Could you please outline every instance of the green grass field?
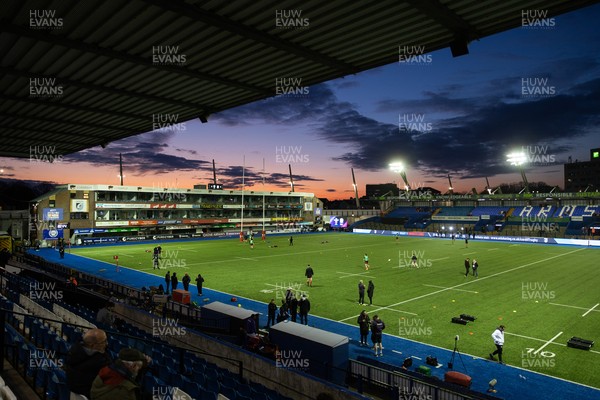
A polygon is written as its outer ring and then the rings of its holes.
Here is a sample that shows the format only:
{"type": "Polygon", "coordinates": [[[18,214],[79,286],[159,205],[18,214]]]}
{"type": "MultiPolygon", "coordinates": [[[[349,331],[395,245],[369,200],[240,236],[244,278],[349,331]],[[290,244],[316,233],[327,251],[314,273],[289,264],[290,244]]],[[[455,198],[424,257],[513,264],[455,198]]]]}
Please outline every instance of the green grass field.
{"type": "MultiPolygon", "coordinates": [[[[453,243],[448,239],[399,238],[348,234],[320,234],[316,235],[294,235],[294,247],[288,245],[288,237],[269,237],[265,244],[258,238],[253,249],[235,239],[162,244],[164,266],[182,276],[186,271],[193,278],[200,272],[205,278],[205,287],[265,302],[273,298],[281,299],[286,288],[291,286],[307,292],[311,302],[311,314],[354,325],[361,310],[366,308],[372,317],[376,312],[386,323],[385,333],[398,335],[408,339],[452,349],[455,335],[460,335],[459,347],[463,354],[485,357],[495,348],[490,335],[500,323],[506,326],[504,361],[508,364],[529,369],[600,388],[600,349],[592,347],[592,352],[565,347],[568,339],[575,336],[598,341],[600,331],[600,249],[470,241],[468,249],[460,239],[453,243]],[[374,305],[367,307],[358,305],[358,279],[375,283],[374,305]],[[466,256],[479,261],[479,278],[464,276],[464,260],[466,256]],[[462,313],[473,315],[478,319],[465,326],[450,323],[451,318],[462,313]],[[304,272],[308,263],[315,271],[313,287],[307,288],[304,272]],[[408,267],[413,251],[417,254],[420,268],[408,267]],[[369,254],[371,269],[365,272],[363,265],[363,253],[369,254]]],[[[122,265],[152,273],[152,243],[126,246],[73,249],[73,253],[108,262],[117,254],[122,265]]],[[[165,270],[156,272],[162,276],[165,270]]]]}

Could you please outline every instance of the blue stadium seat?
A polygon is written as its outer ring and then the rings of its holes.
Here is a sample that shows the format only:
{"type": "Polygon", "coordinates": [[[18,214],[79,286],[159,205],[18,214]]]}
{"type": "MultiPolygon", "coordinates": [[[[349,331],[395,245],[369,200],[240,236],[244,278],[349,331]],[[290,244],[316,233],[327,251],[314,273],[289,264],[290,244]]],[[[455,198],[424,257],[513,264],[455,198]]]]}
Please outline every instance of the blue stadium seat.
{"type": "MultiPolygon", "coordinates": [[[[33,345],[26,343],[24,343],[19,347],[18,352],[18,360],[19,364],[23,366],[26,370],[29,368],[29,364],[30,356],[31,352],[35,351],[35,347],[33,345]]],[[[34,374],[30,374],[31,377],[34,374]]]]}
{"type": "Polygon", "coordinates": [[[171,383],[172,381],[172,385],[182,389],[187,386],[191,383],[190,379],[183,375],[179,373],[176,373],[173,377],[171,383]]]}
{"type": "Polygon", "coordinates": [[[237,392],[241,396],[247,397],[252,399],[254,396],[255,392],[250,385],[246,384],[239,384],[236,388],[237,392]]]}
{"type": "Polygon", "coordinates": [[[4,329],[5,333],[5,343],[6,355],[7,359],[12,362],[17,359],[20,347],[24,344],[24,339],[13,327],[9,325],[5,325],[4,329]]]}
{"type": "Polygon", "coordinates": [[[211,392],[218,393],[219,391],[219,383],[215,380],[217,379],[209,379],[211,380],[206,380],[203,386],[204,390],[211,392]]]}
{"type": "Polygon", "coordinates": [[[41,389],[45,392],[48,387],[48,383],[51,379],[51,372],[49,368],[45,367],[34,367],[30,365],[33,374],[35,387],[41,389]]]}
{"type": "Polygon", "coordinates": [[[225,373],[224,374],[224,375],[220,377],[219,382],[220,380],[220,384],[225,385],[225,386],[234,388],[241,384],[238,379],[231,376],[225,373]]]}
{"type": "Polygon", "coordinates": [[[201,394],[203,389],[201,385],[199,383],[191,381],[190,379],[186,379],[184,382],[183,390],[188,394],[191,396],[196,399],[201,397],[201,394]]]}
{"type": "Polygon", "coordinates": [[[49,331],[48,335],[44,338],[44,348],[48,350],[57,351],[58,343],[58,335],[57,333],[53,331],[49,331]]]}
{"type": "Polygon", "coordinates": [[[70,391],[67,385],[66,380],[66,376],[63,370],[59,370],[54,373],[52,377],[52,381],[55,386],[56,395],[55,400],[70,400],[70,391]]]}
{"type": "Polygon", "coordinates": [[[159,378],[166,382],[172,383],[171,382],[171,381],[175,375],[177,375],[176,371],[170,367],[168,366],[161,365],[158,369],[159,369],[158,374],[159,378]]]}
{"type": "Polygon", "coordinates": [[[200,398],[203,400],[217,400],[219,399],[219,395],[218,391],[212,391],[205,389],[204,389],[200,398]]]}
{"type": "Polygon", "coordinates": [[[161,386],[168,386],[165,382],[149,373],[148,373],[143,377],[142,384],[142,388],[145,392],[152,393],[154,387],[155,388],[161,386]]]}
{"type": "Polygon", "coordinates": [[[457,207],[442,207],[441,206],[440,211],[437,215],[442,216],[466,216],[470,215],[470,214],[473,209],[473,207],[467,206],[459,206],[457,207]]]}
{"type": "Polygon", "coordinates": [[[229,399],[237,399],[239,396],[234,387],[229,386],[221,383],[219,387],[219,393],[220,393],[229,399]]]}
{"type": "Polygon", "coordinates": [[[205,368],[204,372],[204,376],[206,380],[211,381],[217,381],[219,377],[218,371],[218,367],[215,366],[214,368],[208,368],[210,367],[205,368]]]}

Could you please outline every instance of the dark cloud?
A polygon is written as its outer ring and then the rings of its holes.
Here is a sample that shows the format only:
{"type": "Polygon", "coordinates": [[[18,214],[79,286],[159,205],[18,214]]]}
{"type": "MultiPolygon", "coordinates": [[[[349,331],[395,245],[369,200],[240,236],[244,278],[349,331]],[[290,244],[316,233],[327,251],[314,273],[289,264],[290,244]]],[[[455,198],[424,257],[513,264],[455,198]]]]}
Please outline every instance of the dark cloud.
{"type": "Polygon", "coordinates": [[[192,155],[197,155],[198,152],[196,150],[184,149],[176,148],[175,150],[178,152],[186,152],[192,155]]]}
{"type": "Polygon", "coordinates": [[[256,122],[282,125],[291,124],[310,123],[333,112],[339,112],[343,110],[353,110],[353,106],[349,103],[339,101],[327,84],[322,84],[309,87],[309,94],[303,97],[283,96],[275,97],[222,112],[214,115],[213,120],[229,126],[234,126],[256,122]]]}
{"type": "Polygon", "coordinates": [[[457,98],[451,98],[449,93],[435,93],[428,91],[423,93],[424,98],[415,100],[398,100],[388,99],[377,102],[376,112],[395,112],[401,115],[408,113],[430,114],[439,113],[452,113],[467,114],[477,103],[477,99],[457,98]]]}
{"type": "MultiPolygon", "coordinates": [[[[361,113],[357,106],[337,98],[333,90],[358,85],[354,80],[338,80],[331,83],[311,86],[307,95],[301,97],[279,96],[212,115],[212,121],[230,126],[264,123],[281,126],[304,126],[317,138],[342,150],[331,158],[359,170],[376,171],[387,169],[390,162],[401,158],[410,169],[418,169],[433,178],[445,178],[449,172],[456,178],[484,177],[514,171],[506,163],[505,155],[515,148],[543,146],[559,160],[571,149],[575,140],[589,134],[600,121],[600,81],[597,77],[600,63],[592,57],[565,59],[539,65],[533,70],[475,84],[445,84],[438,89],[425,91],[416,100],[385,99],[375,104],[375,113],[397,114],[400,118],[421,118],[431,128],[399,129],[398,122],[382,122],[361,113]],[[521,94],[523,79],[548,78],[548,84],[556,88],[556,96],[525,99],[521,94]]],[[[127,169],[137,175],[183,171],[212,172],[212,161],[195,158],[197,151],[175,148],[176,155],[167,154],[174,132],[160,132],[156,131],[110,144],[106,149],[95,148],[65,157],[64,162],[86,162],[96,165],[116,166],[121,152],[127,169]]],[[[219,180],[227,187],[242,187],[242,166],[229,166],[218,170],[219,180]]],[[[260,190],[264,176],[251,168],[245,168],[245,185],[260,190]]],[[[264,179],[265,183],[289,189],[289,177],[285,174],[267,174],[264,179]]],[[[300,188],[307,182],[322,180],[311,176],[293,176],[296,187],[300,188]]]]}
{"type": "Polygon", "coordinates": [[[359,87],[360,86],[359,82],[351,80],[338,80],[331,83],[334,88],[339,89],[343,89],[359,87]]]}
{"type": "MultiPolygon", "coordinates": [[[[234,188],[241,188],[242,184],[247,188],[253,187],[256,190],[262,190],[264,176],[264,183],[273,186],[281,187],[289,190],[291,186],[288,174],[276,173],[266,173],[258,172],[250,167],[243,168],[243,166],[230,166],[218,169],[217,174],[220,183],[227,187],[234,188]]],[[[305,175],[293,175],[294,183],[295,188],[307,187],[303,182],[316,182],[324,180],[305,175]]]]}
{"type": "Polygon", "coordinates": [[[484,85],[485,89],[472,96],[465,95],[466,86],[460,85],[447,85],[438,91],[425,91],[419,100],[383,100],[377,104],[376,112],[394,112],[409,118],[416,115],[432,125],[425,128],[418,126],[416,130],[399,129],[398,124],[383,123],[360,113],[352,104],[338,100],[329,85],[323,84],[311,87],[308,98],[278,98],[253,104],[219,114],[218,121],[232,125],[253,120],[275,124],[295,123],[308,125],[319,139],[334,143],[347,150],[332,158],[358,169],[374,171],[387,169],[390,162],[401,158],[411,169],[416,168],[433,177],[446,177],[448,172],[463,178],[483,177],[514,171],[506,162],[506,154],[516,149],[542,149],[558,159],[572,148],[569,141],[589,134],[591,127],[596,126],[600,119],[600,79],[586,80],[600,66],[594,59],[572,59],[542,66],[539,71],[489,81],[484,85]],[[524,78],[543,78],[542,70],[551,71],[545,75],[548,85],[561,85],[551,97],[525,98],[521,92],[524,78]]]}
{"type": "Polygon", "coordinates": [[[0,165],[0,177],[13,177],[17,175],[14,172],[14,167],[8,166],[4,166],[0,165]]]}
{"type": "Polygon", "coordinates": [[[208,161],[191,159],[159,152],[169,146],[157,146],[155,149],[150,146],[139,146],[141,147],[127,149],[121,148],[122,151],[118,152],[106,149],[102,151],[93,149],[84,151],[65,158],[64,162],[86,162],[98,166],[113,166],[118,169],[119,161],[119,153],[122,153],[124,168],[135,175],[142,176],[148,174],[161,174],[172,173],[175,171],[194,171],[201,170],[210,171],[212,168],[212,163],[208,161]]]}
{"type": "MultiPolygon", "coordinates": [[[[212,161],[187,158],[182,156],[177,156],[163,153],[170,148],[168,144],[174,133],[151,132],[112,143],[105,149],[89,149],[66,157],[63,162],[85,162],[99,166],[113,166],[118,169],[119,161],[119,154],[122,154],[125,171],[141,176],[147,174],[165,174],[177,171],[204,171],[212,174],[212,161]]],[[[263,182],[263,175],[251,168],[240,166],[229,166],[216,169],[219,182],[226,187],[235,188],[241,188],[243,179],[246,187],[255,187],[258,191],[263,182]]],[[[265,183],[284,188],[290,188],[289,176],[284,174],[265,174],[265,183]]],[[[295,187],[300,188],[305,185],[301,182],[316,181],[322,181],[320,179],[305,175],[294,175],[295,187]]],[[[179,152],[197,155],[197,151],[184,149],[174,149],[179,152]]],[[[197,176],[198,180],[206,179],[197,176]]]]}

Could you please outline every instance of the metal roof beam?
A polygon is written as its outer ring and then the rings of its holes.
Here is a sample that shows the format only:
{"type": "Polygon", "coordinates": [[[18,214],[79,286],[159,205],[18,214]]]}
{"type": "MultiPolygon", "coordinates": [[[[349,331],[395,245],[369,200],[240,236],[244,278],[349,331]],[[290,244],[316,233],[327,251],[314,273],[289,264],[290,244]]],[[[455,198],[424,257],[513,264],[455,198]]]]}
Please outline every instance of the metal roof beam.
{"type": "MultiPolygon", "coordinates": [[[[135,134],[139,133],[139,129],[126,128],[87,122],[83,123],[78,121],[57,119],[46,117],[42,117],[38,115],[29,115],[11,114],[0,112],[0,116],[4,119],[3,127],[11,127],[5,124],[10,119],[17,119],[26,121],[26,122],[31,120],[64,125],[71,125],[77,127],[78,130],[80,127],[91,128],[127,133],[130,134],[135,134]]],[[[103,137],[99,137],[95,135],[88,135],[91,137],[96,137],[99,139],[103,139],[103,137]]],[[[117,138],[113,138],[109,140],[117,140],[117,138]]],[[[2,137],[1,133],[0,137],[2,137]]]]}
{"type": "MultiPolygon", "coordinates": [[[[209,106],[196,103],[190,103],[188,102],[165,98],[158,96],[136,92],[89,83],[85,83],[56,76],[57,81],[68,86],[76,87],[84,89],[90,89],[96,91],[114,94],[130,98],[140,98],[162,103],[170,104],[174,106],[185,107],[196,111],[200,109],[206,110],[211,108],[209,106]]],[[[19,70],[7,67],[0,67],[0,72],[9,75],[27,78],[55,78],[52,76],[19,70]]]]}
{"type": "MultiPolygon", "coordinates": [[[[144,68],[151,68],[180,75],[186,75],[196,79],[218,83],[226,86],[233,87],[262,94],[266,96],[272,96],[273,92],[259,87],[214,75],[188,69],[176,66],[153,64],[150,59],[98,46],[94,44],[86,43],[55,34],[49,34],[45,31],[31,29],[27,29],[18,25],[8,23],[3,26],[3,30],[17,35],[23,37],[27,37],[42,42],[46,42],[55,45],[60,45],[70,49],[76,49],[83,52],[97,54],[112,59],[117,59],[135,64],[144,66],[144,68]]],[[[210,113],[213,110],[205,110],[210,113]]]]}
{"type": "Polygon", "coordinates": [[[451,32],[458,34],[462,34],[467,35],[467,39],[471,40],[484,36],[474,28],[474,27],[454,13],[449,9],[435,0],[406,0],[416,9],[417,9],[451,32]]]}
{"type": "MultiPolygon", "coordinates": [[[[11,130],[15,130],[25,132],[38,132],[50,135],[59,136],[65,136],[69,138],[69,141],[65,141],[64,143],[80,143],[72,139],[74,138],[84,138],[93,140],[95,143],[98,139],[102,139],[97,136],[93,135],[77,133],[75,134],[62,131],[51,130],[45,129],[37,129],[34,127],[28,127],[9,125],[4,125],[2,129],[7,131],[11,130]]],[[[17,140],[27,138],[26,134],[25,136],[20,136],[16,138],[17,140]]],[[[10,135],[1,135],[0,137],[5,136],[10,137],[10,135]]]]}
{"type": "Polygon", "coordinates": [[[85,112],[96,114],[100,114],[113,116],[117,116],[129,119],[136,119],[142,121],[148,121],[150,126],[151,120],[148,116],[142,116],[135,114],[111,110],[105,110],[94,107],[82,106],[49,101],[43,101],[37,98],[20,97],[9,95],[0,95],[0,99],[4,99],[17,102],[43,106],[44,107],[52,107],[85,112]]]}
{"type": "Polygon", "coordinates": [[[299,57],[342,71],[346,74],[353,74],[359,72],[359,68],[350,64],[346,63],[313,50],[291,42],[279,37],[271,35],[261,31],[235,22],[229,19],[206,10],[201,10],[187,3],[167,0],[143,0],[156,6],[205,23],[236,34],[245,38],[262,43],[287,53],[293,54],[299,57]]]}

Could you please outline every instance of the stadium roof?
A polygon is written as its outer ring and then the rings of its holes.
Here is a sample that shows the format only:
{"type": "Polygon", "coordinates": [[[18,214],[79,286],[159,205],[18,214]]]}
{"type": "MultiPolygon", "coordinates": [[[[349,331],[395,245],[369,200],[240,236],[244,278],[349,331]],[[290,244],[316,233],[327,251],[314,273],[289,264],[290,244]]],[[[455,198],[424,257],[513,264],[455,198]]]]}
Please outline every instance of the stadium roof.
{"type": "Polygon", "coordinates": [[[464,52],[466,43],[522,25],[522,10],[540,10],[539,17],[546,18],[599,2],[595,0],[432,0],[323,1],[269,0],[204,1],[194,0],[62,0],[7,0],[0,10],[1,95],[0,116],[2,120],[0,156],[28,157],[33,146],[55,146],[53,154],[67,154],[153,130],[153,117],[169,115],[173,124],[197,118],[204,122],[214,113],[276,95],[280,79],[299,78],[304,87],[398,61],[400,47],[417,46],[427,52],[451,46],[454,52],[464,52]]]}

